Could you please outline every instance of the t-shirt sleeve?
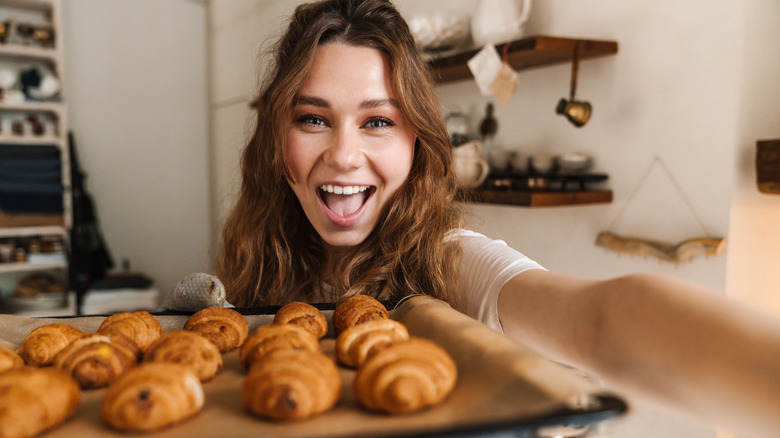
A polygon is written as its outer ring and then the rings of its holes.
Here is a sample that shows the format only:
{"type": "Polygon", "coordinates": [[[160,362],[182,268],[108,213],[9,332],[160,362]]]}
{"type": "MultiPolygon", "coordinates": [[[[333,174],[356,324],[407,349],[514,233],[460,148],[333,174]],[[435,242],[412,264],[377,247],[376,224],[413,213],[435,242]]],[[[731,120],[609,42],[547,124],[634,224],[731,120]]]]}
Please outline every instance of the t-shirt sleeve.
{"type": "Polygon", "coordinates": [[[476,232],[465,230],[457,230],[451,237],[459,240],[461,246],[462,256],[456,293],[457,306],[460,311],[484,323],[496,331],[504,332],[499,320],[497,304],[499,295],[506,282],[514,276],[529,269],[544,269],[541,265],[509,246],[503,240],[494,240],[476,232]]]}

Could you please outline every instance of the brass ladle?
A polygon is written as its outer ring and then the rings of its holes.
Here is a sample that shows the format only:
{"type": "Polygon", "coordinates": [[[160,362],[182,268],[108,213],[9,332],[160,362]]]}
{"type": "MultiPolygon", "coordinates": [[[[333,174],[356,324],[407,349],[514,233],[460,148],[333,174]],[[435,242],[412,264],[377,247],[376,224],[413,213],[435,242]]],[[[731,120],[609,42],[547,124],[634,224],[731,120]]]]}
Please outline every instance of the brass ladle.
{"type": "Polygon", "coordinates": [[[578,65],[579,57],[579,43],[575,44],[573,53],[572,68],[569,99],[562,98],[558,103],[556,109],[556,113],[565,116],[571,123],[577,127],[581,127],[585,125],[589,119],[592,113],[592,107],[590,103],[583,101],[579,101],[575,100],[575,94],[577,82],[578,65]]]}

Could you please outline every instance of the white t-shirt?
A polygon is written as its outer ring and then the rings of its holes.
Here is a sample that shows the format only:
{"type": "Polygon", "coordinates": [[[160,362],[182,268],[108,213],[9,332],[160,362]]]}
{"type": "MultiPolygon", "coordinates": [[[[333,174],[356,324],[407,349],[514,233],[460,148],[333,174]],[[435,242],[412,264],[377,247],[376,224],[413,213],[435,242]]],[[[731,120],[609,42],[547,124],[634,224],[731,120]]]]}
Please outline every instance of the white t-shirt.
{"type": "Polygon", "coordinates": [[[497,306],[498,298],[502,288],[513,276],[530,269],[544,269],[541,265],[510,247],[503,240],[493,240],[479,233],[467,230],[460,229],[452,232],[448,238],[459,238],[462,250],[462,258],[459,271],[458,285],[456,291],[459,310],[468,315],[484,323],[496,331],[503,332],[499,319],[497,306]]]}

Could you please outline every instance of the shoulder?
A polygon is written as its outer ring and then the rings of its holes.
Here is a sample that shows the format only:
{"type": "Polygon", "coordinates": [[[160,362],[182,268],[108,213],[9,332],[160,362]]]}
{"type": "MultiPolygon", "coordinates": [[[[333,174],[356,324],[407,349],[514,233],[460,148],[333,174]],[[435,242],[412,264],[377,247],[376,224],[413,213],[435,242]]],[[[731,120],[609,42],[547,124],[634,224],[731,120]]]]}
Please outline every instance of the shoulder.
{"type": "Polygon", "coordinates": [[[455,242],[459,243],[465,256],[475,251],[481,253],[489,253],[495,251],[502,252],[506,250],[512,251],[517,255],[521,254],[509,247],[505,241],[491,238],[481,233],[467,229],[458,228],[449,231],[445,238],[445,242],[455,242]]]}
{"type": "Polygon", "coordinates": [[[453,241],[462,242],[466,241],[467,242],[471,241],[494,242],[504,245],[506,245],[505,241],[499,240],[495,240],[484,235],[484,234],[474,231],[466,229],[460,228],[454,228],[448,232],[445,236],[445,241],[449,242],[453,241]]]}
{"type": "Polygon", "coordinates": [[[511,247],[504,241],[491,238],[483,234],[474,231],[462,229],[452,229],[448,235],[449,240],[458,242],[462,256],[461,263],[461,275],[470,275],[489,272],[494,275],[510,277],[525,270],[539,268],[544,269],[541,265],[516,249],[511,247]]]}

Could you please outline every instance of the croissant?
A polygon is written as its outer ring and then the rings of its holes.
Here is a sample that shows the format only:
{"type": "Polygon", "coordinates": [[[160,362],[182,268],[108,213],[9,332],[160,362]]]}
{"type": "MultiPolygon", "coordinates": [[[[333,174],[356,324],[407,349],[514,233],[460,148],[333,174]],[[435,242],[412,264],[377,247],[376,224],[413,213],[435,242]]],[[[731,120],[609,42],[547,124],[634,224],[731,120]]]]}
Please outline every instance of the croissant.
{"type": "Polygon", "coordinates": [[[348,298],[336,306],[332,315],[332,321],[336,335],[338,335],[347,328],[370,320],[384,318],[389,318],[388,312],[383,304],[374,298],[366,295],[355,295],[348,298]]]}
{"type": "Polygon", "coordinates": [[[382,318],[369,321],[348,328],[340,333],[336,340],[335,348],[338,361],[342,364],[349,367],[357,367],[369,357],[384,348],[396,342],[409,339],[409,333],[404,325],[394,320],[382,318]]]}
{"type": "Polygon", "coordinates": [[[77,383],[69,376],[51,367],[40,368],[32,367],[22,367],[0,373],[0,437],[32,437],[63,422],[75,412],[81,401],[81,392],[77,383]]]}
{"type": "Polygon", "coordinates": [[[53,323],[40,326],[32,330],[24,339],[18,351],[19,355],[25,360],[26,364],[33,366],[44,366],[52,364],[56,355],[64,348],[72,342],[85,334],[82,331],[70,325],[58,323],[53,323]]]}
{"type": "Polygon", "coordinates": [[[202,382],[212,379],[223,366],[223,359],[221,353],[215,344],[196,333],[184,330],[173,330],[163,335],[150,345],[143,358],[143,362],[170,362],[183,364],[191,368],[202,382]]]}
{"type": "Polygon", "coordinates": [[[24,361],[20,355],[16,352],[8,348],[0,347],[0,373],[15,368],[21,367],[25,365],[24,361]]]}
{"type": "Polygon", "coordinates": [[[56,357],[54,363],[55,367],[69,374],[78,382],[82,389],[92,389],[106,386],[129,369],[136,365],[139,354],[138,346],[128,337],[118,334],[107,336],[96,333],[87,335],[74,341],[62,350],[56,357]]]}
{"type": "Polygon", "coordinates": [[[293,324],[270,324],[261,326],[253,332],[239,352],[239,357],[241,362],[245,369],[249,369],[252,363],[253,363],[274,350],[283,349],[301,349],[316,352],[321,352],[321,347],[317,338],[305,329],[293,324]]]}
{"type": "Polygon", "coordinates": [[[242,386],[242,404],[249,411],[258,416],[279,420],[295,420],[307,418],[329,410],[336,404],[339,398],[342,384],[338,368],[333,360],[322,353],[303,350],[292,350],[287,349],[273,351],[253,364],[242,386]]]}
{"type": "Polygon", "coordinates": [[[277,324],[295,324],[300,326],[311,332],[318,339],[324,337],[328,331],[328,324],[327,319],[323,313],[315,307],[309,304],[301,302],[292,302],[279,309],[275,315],[273,322],[277,324]]]}
{"type": "Polygon", "coordinates": [[[203,389],[200,381],[191,369],[181,364],[162,362],[152,362],[143,364],[127,372],[109,386],[101,403],[101,416],[108,425],[115,429],[125,431],[150,431],[167,427],[197,414],[203,406],[205,399],[203,389]]]}
{"type": "Polygon", "coordinates": [[[358,369],[354,381],[354,389],[359,402],[368,409],[396,414],[412,412],[441,403],[453,391],[457,378],[457,369],[453,360],[445,350],[433,342],[426,339],[414,337],[408,340],[396,343],[388,347],[367,359],[358,369]]]}
{"type": "Polygon", "coordinates": [[[141,352],[145,352],[149,345],[157,339],[163,334],[163,329],[160,323],[152,314],[147,311],[138,311],[134,312],[121,312],[107,317],[101,324],[97,331],[98,333],[109,335],[116,333],[122,334],[133,340],[138,346],[141,352]]]}
{"type": "Polygon", "coordinates": [[[184,329],[195,332],[205,337],[217,345],[217,346],[222,353],[230,351],[243,345],[247,338],[248,334],[248,323],[244,316],[234,309],[222,307],[208,307],[197,312],[190,317],[184,325],[184,329]]]}

